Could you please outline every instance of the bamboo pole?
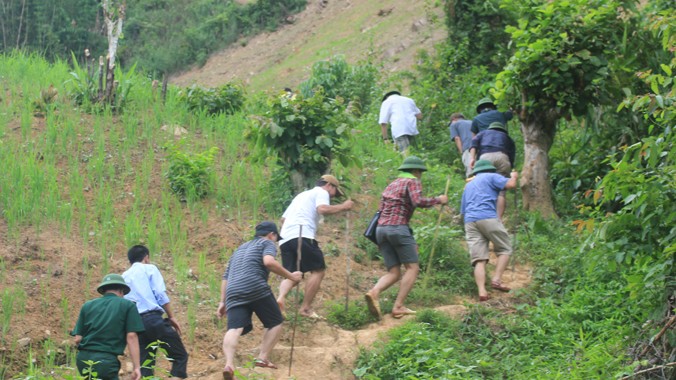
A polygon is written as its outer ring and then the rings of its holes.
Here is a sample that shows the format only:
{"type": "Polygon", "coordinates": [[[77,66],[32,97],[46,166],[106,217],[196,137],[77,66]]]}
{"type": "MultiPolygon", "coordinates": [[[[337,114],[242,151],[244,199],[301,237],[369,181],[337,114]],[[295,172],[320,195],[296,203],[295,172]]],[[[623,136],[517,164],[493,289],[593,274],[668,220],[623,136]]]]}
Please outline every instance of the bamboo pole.
{"type": "MultiPolygon", "coordinates": [[[[428,258],[427,266],[424,277],[422,283],[422,287],[423,291],[427,289],[427,284],[431,270],[433,257],[435,252],[437,236],[438,236],[438,230],[441,220],[443,213],[444,204],[442,204],[440,208],[438,219],[435,228],[432,243],[430,254],[428,258]]],[[[447,196],[450,183],[450,178],[447,178],[447,180],[444,195],[447,196]]]]}

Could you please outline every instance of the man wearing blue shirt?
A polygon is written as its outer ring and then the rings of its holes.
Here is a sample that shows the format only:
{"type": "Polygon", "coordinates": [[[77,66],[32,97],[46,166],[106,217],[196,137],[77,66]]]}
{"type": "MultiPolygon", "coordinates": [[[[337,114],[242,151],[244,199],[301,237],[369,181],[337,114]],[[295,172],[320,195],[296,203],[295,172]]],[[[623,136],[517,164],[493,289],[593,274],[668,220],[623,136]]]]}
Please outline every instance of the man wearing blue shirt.
{"type": "Polygon", "coordinates": [[[488,160],[478,160],[473,170],[474,177],[466,186],[462,195],[461,212],[464,218],[466,239],[470,253],[471,263],[474,267],[474,276],[478,289],[480,301],[487,301],[489,297],[485,286],[486,278],[486,264],[490,257],[489,242],[493,243],[494,251],[498,258],[495,271],[491,283],[491,288],[508,293],[511,289],[502,285],[501,277],[508,264],[512,249],[508,232],[498,217],[496,206],[498,195],[502,190],[515,188],[517,184],[518,172],[512,171],[509,178],[496,173],[496,168],[488,160]]]}
{"type": "Polygon", "coordinates": [[[155,357],[158,348],[153,344],[149,349],[148,345],[160,340],[163,344],[163,348],[172,364],[170,373],[173,379],[187,379],[187,370],[188,354],[180,338],[181,328],[174,316],[166,290],[165,282],[158,268],[150,262],[149,249],[142,245],[137,245],[130,248],[128,252],[128,258],[132,266],[123,273],[124,280],[131,290],[125,297],[135,303],[145,328],[145,332],[139,335],[139,341],[141,352],[141,374],[145,377],[154,375],[155,357]],[[166,311],[167,319],[161,318],[166,311]]]}
{"type": "Polygon", "coordinates": [[[474,135],[471,131],[471,127],[472,121],[466,119],[462,113],[453,113],[450,118],[451,120],[449,127],[451,139],[456,146],[461,157],[462,162],[465,168],[466,177],[471,176],[470,155],[469,150],[472,145],[472,139],[474,135]]]}

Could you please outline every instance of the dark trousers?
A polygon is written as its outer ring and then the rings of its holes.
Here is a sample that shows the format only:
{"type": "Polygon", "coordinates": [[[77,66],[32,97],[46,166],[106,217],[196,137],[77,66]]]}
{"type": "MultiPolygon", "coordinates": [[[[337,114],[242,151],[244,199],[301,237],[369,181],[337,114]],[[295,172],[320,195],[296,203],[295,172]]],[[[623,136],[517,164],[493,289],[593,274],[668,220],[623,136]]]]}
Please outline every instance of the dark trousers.
{"type": "Polygon", "coordinates": [[[187,370],[188,354],[177,331],[171,325],[169,321],[162,318],[162,311],[144,313],[141,316],[145,328],[145,332],[139,334],[141,373],[143,377],[154,375],[155,358],[157,354],[157,340],[162,341],[161,348],[166,352],[166,356],[172,360],[172,368],[170,372],[171,376],[185,379],[187,376],[187,370]]]}
{"type": "Polygon", "coordinates": [[[120,363],[116,354],[110,353],[81,350],[77,352],[76,363],[79,373],[87,380],[93,379],[108,380],[118,380],[119,378],[118,374],[120,369],[120,363]],[[95,364],[88,365],[85,361],[88,361],[95,364]]]}

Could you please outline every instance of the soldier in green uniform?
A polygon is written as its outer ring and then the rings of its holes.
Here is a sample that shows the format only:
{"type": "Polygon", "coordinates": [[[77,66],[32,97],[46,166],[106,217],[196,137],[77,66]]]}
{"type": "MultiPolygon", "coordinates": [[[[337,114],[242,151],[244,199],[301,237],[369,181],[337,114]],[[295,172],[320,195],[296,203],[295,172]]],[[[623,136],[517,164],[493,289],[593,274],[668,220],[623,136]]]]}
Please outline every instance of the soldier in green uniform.
{"type": "Polygon", "coordinates": [[[103,297],[88,301],[82,306],[76,325],[72,333],[75,337],[78,353],[76,358],[78,370],[86,379],[117,380],[119,377],[120,363],[117,356],[123,354],[125,346],[129,346],[129,350],[133,365],[132,379],[137,380],[141,378],[140,367],[140,352],[137,333],[144,331],[144,326],[134,303],[122,297],[131,291],[120,274],[107,274],[97,289],[103,297]],[[96,363],[91,366],[86,361],[96,363]]]}

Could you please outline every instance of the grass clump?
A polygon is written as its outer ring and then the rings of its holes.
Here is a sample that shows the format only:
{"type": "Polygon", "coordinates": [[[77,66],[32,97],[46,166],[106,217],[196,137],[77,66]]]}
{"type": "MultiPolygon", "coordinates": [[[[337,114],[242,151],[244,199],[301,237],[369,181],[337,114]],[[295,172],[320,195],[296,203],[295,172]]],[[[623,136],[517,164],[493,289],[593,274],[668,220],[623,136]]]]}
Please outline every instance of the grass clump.
{"type": "Polygon", "coordinates": [[[356,330],[366,325],[378,321],[371,314],[367,312],[367,308],[363,301],[350,301],[346,310],[344,302],[330,302],[328,305],[329,311],[326,319],[331,323],[336,325],[343,329],[350,330],[356,330]]]}

